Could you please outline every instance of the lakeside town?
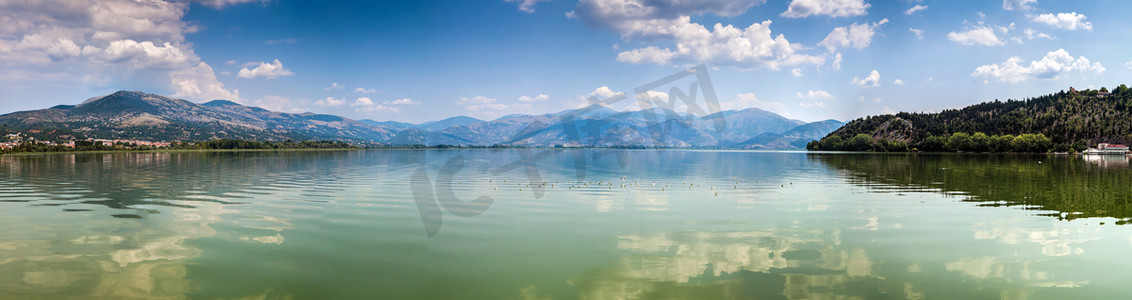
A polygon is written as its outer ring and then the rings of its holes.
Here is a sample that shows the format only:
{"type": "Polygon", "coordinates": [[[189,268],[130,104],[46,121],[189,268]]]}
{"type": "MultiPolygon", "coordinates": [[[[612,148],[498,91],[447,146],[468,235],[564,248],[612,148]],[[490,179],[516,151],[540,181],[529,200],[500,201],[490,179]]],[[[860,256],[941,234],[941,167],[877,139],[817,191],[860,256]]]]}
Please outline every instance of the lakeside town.
{"type": "Polygon", "coordinates": [[[4,141],[0,142],[0,149],[11,149],[25,143],[32,142],[42,145],[51,146],[61,146],[71,148],[85,144],[90,145],[94,145],[99,144],[108,146],[112,146],[116,145],[121,146],[136,147],[159,148],[169,147],[172,142],[160,141],[150,141],[126,139],[96,139],[74,140],[63,142],[35,140],[35,137],[29,136],[22,133],[13,133],[5,136],[4,141]]]}

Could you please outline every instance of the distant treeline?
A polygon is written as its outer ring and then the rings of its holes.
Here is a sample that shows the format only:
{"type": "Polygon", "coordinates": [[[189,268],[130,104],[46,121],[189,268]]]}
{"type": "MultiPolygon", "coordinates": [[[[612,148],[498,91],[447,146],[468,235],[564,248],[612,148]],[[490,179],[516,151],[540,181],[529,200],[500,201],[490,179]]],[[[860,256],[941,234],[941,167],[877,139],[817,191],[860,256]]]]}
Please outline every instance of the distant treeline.
{"type": "Polygon", "coordinates": [[[293,141],[289,140],[283,142],[234,140],[230,139],[221,139],[219,140],[204,141],[192,143],[183,143],[175,142],[170,144],[169,148],[174,149],[210,149],[225,150],[248,149],[330,149],[359,148],[346,142],[323,140],[325,141],[293,141]]]}
{"type": "Polygon", "coordinates": [[[33,141],[26,141],[12,147],[1,149],[0,153],[56,152],[108,151],[137,151],[167,149],[198,150],[225,150],[256,149],[358,149],[359,147],[348,143],[336,141],[286,141],[282,142],[233,140],[213,140],[211,141],[189,142],[173,142],[167,147],[156,147],[152,146],[121,143],[107,144],[97,141],[75,141],[75,146],[71,147],[60,144],[51,144],[33,141]]]}
{"type": "Polygon", "coordinates": [[[1066,152],[1075,151],[1084,151],[1088,147],[1082,142],[1068,146],[1064,144],[1055,144],[1043,134],[1003,135],[990,136],[980,132],[973,134],[960,132],[945,136],[938,136],[930,135],[922,141],[909,144],[902,141],[890,141],[884,138],[876,139],[867,134],[858,134],[849,138],[843,138],[837,135],[828,136],[820,141],[812,141],[807,146],[807,150],[822,151],[854,151],[899,152],[918,151],[931,152],[951,152],[1024,153],[1066,152]]]}
{"type": "Polygon", "coordinates": [[[884,151],[901,151],[905,148],[926,151],[1009,152],[1057,152],[1080,151],[1098,143],[1132,143],[1132,89],[1122,84],[1110,91],[1103,87],[1097,90],[1070,90],[1023,100],[994,101],[977,104],[960,109],[950,109],[935,113],[913,113],[903,112],[891,115],[870,116],[852,121],[815,143],[810,143],[806,148],[812,150],[884,151]]]}

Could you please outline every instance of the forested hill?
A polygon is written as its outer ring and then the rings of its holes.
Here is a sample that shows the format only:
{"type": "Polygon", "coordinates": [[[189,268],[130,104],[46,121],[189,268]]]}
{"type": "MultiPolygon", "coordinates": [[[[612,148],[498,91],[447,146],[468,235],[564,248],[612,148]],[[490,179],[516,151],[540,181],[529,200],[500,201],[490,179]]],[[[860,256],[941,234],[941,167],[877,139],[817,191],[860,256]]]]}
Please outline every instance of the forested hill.
{"type": "Polygon", "coordinates": [[[1120,143],[1132,143],[1132,90],[1123,84],[1109,92],[1105,87],[1098,90],[1071,90],[1023,100],[985,102],[960,109],[945,110],[938,113],[900,113],[893,115],[870,116],[852,121],[818,141],[812,142],[806,148],[810,150],[876,151],[904,151],[913,149],[927,151],[1006,152],[1082,151],[1086,146],[1101,142],[1120,143]],[[1025,137],[1017,143],[1011,140],[1025,137]],[[1023,146],[1019,142],[1030,143],[1023,146]]]}

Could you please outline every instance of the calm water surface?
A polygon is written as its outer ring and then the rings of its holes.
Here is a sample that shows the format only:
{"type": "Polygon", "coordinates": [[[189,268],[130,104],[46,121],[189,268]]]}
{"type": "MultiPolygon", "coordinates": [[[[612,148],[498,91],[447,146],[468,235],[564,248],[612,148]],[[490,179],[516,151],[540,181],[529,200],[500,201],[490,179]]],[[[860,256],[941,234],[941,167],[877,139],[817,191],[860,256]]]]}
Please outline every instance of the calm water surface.
{"type": "Polygon", "coordinates": [[[1078,299],[1126,298],[1132,294],[1132,224],[1132,172],[1126,159],[1036,155],[879,155],[764,152],[613,150],[432,150],[428,151],[364,151],[80,154],[0,156],[0,299],[88,298],[503,299],[1078,299]],[[447,187],[463,202],[445,201],[447,187]]]}

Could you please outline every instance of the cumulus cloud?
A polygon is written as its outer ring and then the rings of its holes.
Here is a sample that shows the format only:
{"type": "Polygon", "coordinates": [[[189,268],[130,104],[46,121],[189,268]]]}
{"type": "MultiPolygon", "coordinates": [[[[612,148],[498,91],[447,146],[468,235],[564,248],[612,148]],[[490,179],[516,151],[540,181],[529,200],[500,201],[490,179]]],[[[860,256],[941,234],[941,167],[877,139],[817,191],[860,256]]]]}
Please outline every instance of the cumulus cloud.
{"type": "Polygon", "coordinates": [[[456,104],[465,107],[465,109],[476,112],[489,111],[494,111],[506,109],[509,106],[498,102],[496,98],[492,98],[481,96],[477,96],[473,97],[459,97],[456,104]]]}
{"type": "Polygon", "coordinates": [[[795,77],[800,77],[804,75],[800,68],[795,68],[791,70],[791,75],[795,77]]]}
{"type": "Polygon", "coordinates": [[[366,97],[360,97],[355,100],[355,102],[350,105],[356,107],[369,106],[373,106],[375,103],[370,98],[366,97]]]}
{"type": "Polygon", "coordinates": [[[148,41],[139,42],[127,39],[112,42],[103,49],[93,46],[84,47],[83,54],[99,62],[110,64],[125,64],[135,69],[175,69],[183,66],[190,61],[190,57],[179,48],[167,42],[160,46],[148,41]]]}
{"type": "Polygon", "coordinates": [[[769,101],[765,101],[758,99],[754,93],[739,93],[732,101],[720,103],[723,110],[740,110],[754,107],[784,115],[789,113],[785,109],[785,105],[781,103],[769,101]]]}
{"type": "Polygon", "coordinates": [[[1019,10],[1029,10],[1033,8],[1030,5],[1037,2],[1037,0],[1004,0],[1002,5],[1003,9],[1010,11],[1019,10]]]}
{"type": "Polygon", "coordinates": [[[616,61],[634,64],[685,64],[706,63],[751,68],[762,67],[776,70],[783,66],[806,64],[821,65],[825,58],[798,53],[806,47],[789,42],[782,34],[772,35],[770,20],[754,23],[746,27],[718,24],[709,27],[691,21],[690,15],[713,14],[726,17],[740,15],[753,5],[762,4],[761,0],[726,1],[722,0],[702,1],[595,0],[582,0],[568,16],[579,19],[591,27],[608,29],[618,34],[626,41],[649,42],[654,45],[619,52],[616,61]],[[658,45],[661,40],[671,42],[671,46],[658,45]]]}
{"type": "Polygon", "coordinates": [[[318,100],[313,103],[315,106],[330,107],[335,107],[343,105],[346,103],[346,99],[340,98],[327,97],[324,99],[318,100]]]}
{"type": "Polygon", "coordinates": [[[905,15],[911,15],[917,12],[925,10],[929,7],[925,5],[916,5],[912,7],[905,11],[905,15]]]}
{"type": "Polygon", "coordinates": [[[354,89],[354,92],[358,93],[367,94],[375,93],[378,91],[375,89],[368,89],[360,87],[358,87],[354,89]]]}
{"type": "Polygon", "coordinates": [[[1035,30],[1030,28],[1026,28],[1024,31],[1025,36],[1030,40],[1039,39],[1053,39],[1055,38],[1050,35],[1045,33],[1039,32],[1035,30]]]}
{"type": "Polygon", "coordinates": [[[795,93],[797,98],[808,99],[834,99],[835,97],[829,93],[823,90],[810,90],[804,93],[802,92],[795,93]]]}
{"type": "Polygon", "coordinates": [[[607,86],[602,86],[589,93],[580,95],[576,97],[571,101],[565,101],[564,103],[567,108],[582,108],[611,99],[615,97],[624,97],[628,95],[621,91],[615,91],[607,86]]]}
{"type": "Polygon", "coordinates": [[[169,83],[173,92],[173,97],[206,100],[215,100],[219,99],[237,101],[242,101],[239,95],[239,89],[226,89],[222,83],[218,81],[212,68],[207,64],[199,61],[195,67],[183,68],[172,71],[169,75],[169,83]]]}
{"type": "Polygon", "coordinates": [[[876,70],[872,70],[870,74],[863,79],[856,77],[854,77],[851,81],[852,84],[867,88],[880,86],[879,82],[880,78],[879,72],[876,70]]]}
{"type": "Polygon", "coordinates": [[[540,94],[538,95],[533,97],[524,95],[524,96],[519,96],[518,101],[523,102],[538,102],[545,101],[549,99],[549,96],[545,94],[540,94]]]}
{"type": "MultiPolygon", "coordinates": [[[[379,103],[368,97],[360,97],[355,99],[349,106],[354,107],[354,111],[359,112],[389,112],[396,113],[400,112],[400,107],[406,105],[416,105],[421,104],[409,98],[404,98],[388,101],[384,101],[379,103]]],[[[325,99],[314,102],[315,106],[333,107],[340,106],[346,103],[346,99],[341,99],[330,97],[325,99]]]]}
{"type": "Polygon", "coordinates": [[[259,77],[265,77],[269,79],[272,79],[284,76],[290,76],[294,73],[285,68],[279,60],[275,59],[272,63],[260,62],[254,69],[243,68],[237,73],[237,77],[249,79],[259,77]]]}
{"type": "Polygon", "coordinates": [[[225,99],[239,101],[238,91],[225,88],[217,79],[213,70],[194,53],[184,36],[202,29],[182,19],[190,6],[185,2],[109,0],[75,1],[59,0],[37,1],[0,1],[0,69],[7,70],[9,75],[0,85],[0,90],[8,85],[19,86],[47,83],[83,88],[92,84],[104,86],[127,80],[134,87],[173,93],[178,97],[197,100],[225,99]],[[15,74],[39,74],[46,69],[52,70],[53,76],[19,76],[15,74]]]}
{"type": "Polygon", "coordinates": [[[534,7],[537,3],[549,1],[550,0],[505,0],[505,2],[519,2],[518,9],[524,12],[530,13],[534,13],[535,11],[534,7]]]}
{"type": "Polygon", "coordinates": [[[1132,61],[1130,61],[1126,63],[1125,66],[1129,68],[1130,69],[1132,69],[1132,61]]]}
{"type": "Polygon", "coordinates": [[[851,47],[859,50],[868,47],[875,33],[876,28],[889,22],[890,21],[886,18],[878,22],[872,23],[859,24],[855,23],[847,27],[838,27],[832,30],[823,41],[817,45],[826,47],[831,52],[839,48],[846,48],[851,47]]]}
{"type": "Polygon", "coordinates": [[[973,45],[996,46],[1003,45],[1005,44],[998,36],[992,28],[984,26],[977,26],[967,31],[961,32],[948,32],[948,39],[950,40],[965,45],[973,45]]]}
{"type": "Polygon", "coordinates": [[[848,17],[859,16],[867,14],[867,10],[871,5],[861,0],[793,0],[789,5],[787,10],[780,15],[789,18],[800,18],[817,15],[824,15],[832,17],[848,17]]]}
{"type": "Polygon", "coordinates": [[[384,104],[379,104],[375,102],[370,98],[366,97],[358,97],[350,106],[355,108],[354,111],[359,112],[389,112],[396,113],[401,111],[396,107],[391,106],[384,104]]]}
{"type": "Polygon", "coordinates": [[[1017,56],[1011,57],[1001,64],[984,65],[977,68],[971,75],[977,77],[985,77],[997,80],[1001,82],[1016,83],[1033,79],[1044,79],[1049,80],[1056,79],[1065,74],[1073,72],[1087,72],[1102,73],[1106,70],[1099,62],[1095,63],[1084,57],[1073,57],[1064,49],[1048,52],[1042,59],[1024,64],[1021,58],[1017,56]]]}
{"type": "Polygon", "coordinates": [[[903,85],[906,83],[902,80],[900,79],[897,79],[893,80],[892,84],[897,85],[903,85]]]}
{"type": "Polygon", "coordinates": [[[922,40],[924,39],[924,31],[920,29],[913,28],[909,28],[910,33],[911,32],[915,35],[917,39],[922,40]]]}
{"type": "Polygon", "coordinates": [[[415,101],[410,98],[402,98],[400,99],[395,99],[397,100],[383,102],[383,104],[388,105],[417,105],[421,103],[415,101]]]}
{"type": "Polygon", "coordinates": [[[336,90],[340,90],[344,88],[345,87],[336,82],[333,82],[332,85],[324,89],[325,91],[336,90]]]}
{"type": "Polygon", "coordinates": [[[1045,24],[1052,27],[1067,30],[1081,30],[1092,31],[1092,23],[1084,20],[1087,18],[1084,14],[1079,14],[1075,12],[1070,13],[1060,13],[1056,14],[1049,13],[1037,15],[1032,17],[1033,22],[1045,24]]]}

